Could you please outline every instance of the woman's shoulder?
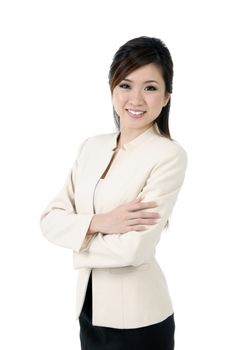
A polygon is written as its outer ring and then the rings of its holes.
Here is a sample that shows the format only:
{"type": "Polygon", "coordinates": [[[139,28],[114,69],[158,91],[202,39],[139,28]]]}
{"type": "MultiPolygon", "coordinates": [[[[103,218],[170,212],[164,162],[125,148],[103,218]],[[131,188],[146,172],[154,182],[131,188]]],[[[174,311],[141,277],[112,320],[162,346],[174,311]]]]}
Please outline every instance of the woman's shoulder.
{"type": "Polygon", "coordinates": [[[91,148],[94,147],[105,147],[108,145],[110,146],[116,144],[116,140],[118,133],[119,132],[112,132],[110,133],[104,133],[92,135],[87,138],[85,144],[86,146],[91,148]]]}
{"type": "Polygon", "coordinates": [[[91,135],[82,140],[83,141],[79,144],[77,154],[80,155],[80,153],[84,154],[90,152],[101,151],[102,149],[106,149],[108,146],[110,150],[116,143],[117,132],[113,132],[111,133],[105,133],[93,135],[91,135]]]}
{"type": "Polygon", "coordinates": [[[159,136],[159,137],[154,138],[152,142],[149,143],[149,149],[147,149],[147,153],[149,150],[150,157],[154,157],[155,154],[156,163],[157,161],[161,164],[166,164],[170,163],[175,164],[183,164],[187,165],[188,159],[187,151],[181,143],[174,139],[171,139],[167,137],[163,136],[159,136]]]}
{"type": "Polygon", "coordinates": [[[158,146],[161,153],[171,154],[182,153],[187,155],[186,149],[184,147],[181,143],[174,139],[171,139],[165,136],[160,136],[159,134],[159,137],[154,138],[153,143],[154,150],[157,149],[158,146]]]}

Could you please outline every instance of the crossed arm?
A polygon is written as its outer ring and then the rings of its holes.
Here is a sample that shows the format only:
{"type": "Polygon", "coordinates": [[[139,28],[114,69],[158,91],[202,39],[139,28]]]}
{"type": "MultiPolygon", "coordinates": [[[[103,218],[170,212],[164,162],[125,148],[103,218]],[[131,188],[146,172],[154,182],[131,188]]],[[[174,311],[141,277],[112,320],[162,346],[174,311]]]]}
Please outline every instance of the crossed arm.
{"type": "Polygon", "coordinates": [[[142,190],[138,195],[144,197],[143,202],[154,201],[159,205],[155,208],[147,209],[153,211],[158,211],[160,215],[159,221],[143,231],[130,231],[126,233],[108,234],[100,232],[91,234],[90,228],[91,220],[95,214],[83,213],[77,213],[74,201],[75,185],[74,181],[76,168],[78,165],[78,157],[67,178],[65,184],[60,192],[48,205],[43,212],[40,218],[40,223],[41,229],[45,237],[53,243],[64,247],[72,249],[76,257],[76,268],[88,267],[92,268],[119,267],[131,265],[136,266],[141,264],[149,258],[153,253],[155,247],[159,241],[163,229],[172,211],[183,183],[187,164],[187,155],[183,148],[175,148],[175,150],[164,159],[154,166],[142,190]]]}

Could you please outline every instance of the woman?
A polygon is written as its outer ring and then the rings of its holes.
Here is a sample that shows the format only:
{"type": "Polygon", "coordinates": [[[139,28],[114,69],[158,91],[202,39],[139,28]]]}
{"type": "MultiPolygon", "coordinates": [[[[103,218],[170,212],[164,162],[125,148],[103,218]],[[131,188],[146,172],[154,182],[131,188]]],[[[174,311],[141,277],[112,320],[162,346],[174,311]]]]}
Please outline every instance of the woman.
{"type": "Polygon", "coordinates": [[[47,205],[40,218],[41,229],[46,238],[53,243],[73,250],[73,258],[74,268],[78,269],[76,316],[79,320],[81,345],[83,350],[105,349],[116,350],[122,349],[165,350],[174,349],[174,340],[175,324],[173,307],[165,277],[155,257],[155,249],[163,230],[168,224],[168,220],[175,204],[184,179],[187,163],[187,154],[183,147],[170,136],[168,122],[172,90],[173,64],[169,50],[160,39],[143,36],[130,40],[121,46],[114,56],[110,69],[109,78],[116,132],[88,137],[79,147],[76,159],[63,187],[57,196],[47,205]]]}

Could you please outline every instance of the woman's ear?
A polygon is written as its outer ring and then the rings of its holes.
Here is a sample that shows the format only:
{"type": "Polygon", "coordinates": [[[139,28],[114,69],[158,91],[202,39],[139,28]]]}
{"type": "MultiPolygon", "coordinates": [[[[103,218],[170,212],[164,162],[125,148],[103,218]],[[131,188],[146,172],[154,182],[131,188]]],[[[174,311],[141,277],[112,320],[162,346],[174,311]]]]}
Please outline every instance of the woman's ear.
{"type": "Polygon", "coordinates": [[[171,95],[170,93],[167,93],[164,98],[163,108],[164,107],[168,104],[168,103],[170,99],[171,95]]]}

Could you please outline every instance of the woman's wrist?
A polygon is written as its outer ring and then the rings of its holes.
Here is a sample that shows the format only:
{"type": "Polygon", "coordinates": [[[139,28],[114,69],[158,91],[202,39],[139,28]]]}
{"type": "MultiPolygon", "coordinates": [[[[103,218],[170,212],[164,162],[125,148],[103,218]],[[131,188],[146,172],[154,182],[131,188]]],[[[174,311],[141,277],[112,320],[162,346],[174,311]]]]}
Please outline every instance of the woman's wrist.
{"type": "Polygon", "coordinates": [[[87,235],[92,235],[100,231],[100,219],[102,216],[102,214],[95,214],[92,219],[90,223],[89,229],[87,235]]]}

